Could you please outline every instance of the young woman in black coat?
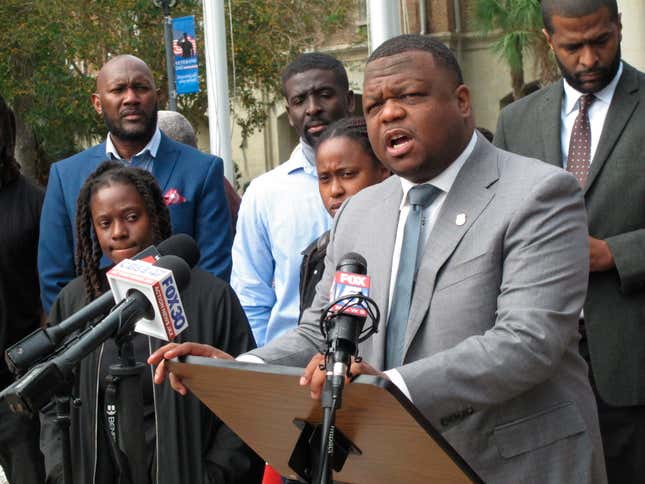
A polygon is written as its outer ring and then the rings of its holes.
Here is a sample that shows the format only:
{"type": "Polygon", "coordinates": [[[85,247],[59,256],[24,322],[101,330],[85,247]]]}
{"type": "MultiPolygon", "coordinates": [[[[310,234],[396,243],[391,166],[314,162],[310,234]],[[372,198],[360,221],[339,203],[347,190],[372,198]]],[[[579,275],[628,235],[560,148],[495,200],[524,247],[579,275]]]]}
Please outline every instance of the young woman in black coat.
{"type": "MultiPolygon", "coordinates": [[[[108,289],[105,271],[100,265],[103,254],[115,264],[164,239],[171,235],[170,218],[160,189],[151,173],[109,161],[100,165],[81,188],[77,205],[76,226],[77,246],[75,256],[79,276],[61,291],[50,313],[50,324],[57,324],[108,289]]],[[[146,455],[144,465],[151,484],[201,483],[247,483],[260,482],[264,464],[246,445],[193,396],[182,397],[171,390],[169,384],[153,385],[151,367],[145,370],[142,385],[146,455]]],[[[103,484],[123,482],[105,424],[104,412],[106,381],[109,365],[118,361],[118,348],[111,338],[80,362],[76,376],[74,393],[83,404],[71,410],[71,438],[74,483],[103,484]]],[[[227,283],[199,269],[192,269],[189,286],[180,294],[190,326],[177,337],[177,341],[197,341],[220,347],[235,355],[256,347],[249,325],[236,296],[227,283]]],[[[55,410],[51,404],[43,413],[41,438],[48,483],[62,482],[62,453],[58,428],[54,422],[55,410]]],[[[133,344],[137,361],[145,362],[149,354],[163,345],[164,341],[134,333],[133,344]]]]}

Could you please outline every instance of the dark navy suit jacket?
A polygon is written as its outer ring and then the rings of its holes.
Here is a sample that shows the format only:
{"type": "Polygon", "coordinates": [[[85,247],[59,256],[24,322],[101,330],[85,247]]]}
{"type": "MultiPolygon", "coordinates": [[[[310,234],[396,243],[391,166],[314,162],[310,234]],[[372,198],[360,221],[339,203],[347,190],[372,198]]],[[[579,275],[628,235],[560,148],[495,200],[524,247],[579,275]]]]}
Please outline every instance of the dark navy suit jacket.
{"type": "MultiPolygon", "coordinates": [[[[220,158],[200,152],[186,145],[174,141],[162,133],[159,147],[152,171],[164,194],[174,188],[186,201],[169,205],[173,233],[185,233],[195,238],[201,252],[199,267],[225,280],[229,279],[231,267],[231,245],[230,216],[223,186],[223,163],[220,158]]],[[[74,276],[75,218],[77,198],[82,184],[101,162],[107,159],[105,141],[71,157],[55,163],[51,167],[41,218],[38,258],[42,302],[47,313],[59,292],[74,276]]]]}

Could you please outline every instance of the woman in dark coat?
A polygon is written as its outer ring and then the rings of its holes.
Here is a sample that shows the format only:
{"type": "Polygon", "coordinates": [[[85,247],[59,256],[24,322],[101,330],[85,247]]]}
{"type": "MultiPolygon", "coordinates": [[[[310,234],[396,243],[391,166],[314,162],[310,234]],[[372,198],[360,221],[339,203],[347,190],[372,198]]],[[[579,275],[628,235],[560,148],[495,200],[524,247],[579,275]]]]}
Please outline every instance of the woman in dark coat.
{"type": "MultiPolygon", "coordinates": [[[[50,320],[53,325],[60,322],[108,289],[104,270],[99,268],[102,255],[117,263],[168,237],[171,231],[168,211],[156,181],[148,172],[113,162],[104,162],[87,180],[79,194],[76,219],[77,235],[76,264],[80,275],[62,290],[51,311],[50,320]]],[[[146,458],[143,464],[152,484],[205,483],[260,483],[263,468],[261,460],[209,410],[194,397],[182,397],[171,390],[169,385],[152,385],[152,369],[147,367],[142,380],[146,458]]],[[[118,348],[110,338],[81,362],[76,375],[75,394],[83,404],[72,409],[71,437],[74,483],[96,484],[125,482],[120,472],[104,419],[106,380],[109,365],[118,361],[118,348]]],[[[225,348],[232,354],[238,354],[255,347],[252,333],[236,296],[227,283],[199,269],[192,269],[190,283],[181,295],[189,326],[177,337],[177,341],[197,341],[225,348]]],[[[57,426],[53,422],[55,410],[49,406],[44,414],[41,441],[48,482],[62,482],[62,455],[57,426]]],[[[144,362],[149,354],[164,344],[161,340],[134,333],[133,343],[136,360],[144,362]]]]}

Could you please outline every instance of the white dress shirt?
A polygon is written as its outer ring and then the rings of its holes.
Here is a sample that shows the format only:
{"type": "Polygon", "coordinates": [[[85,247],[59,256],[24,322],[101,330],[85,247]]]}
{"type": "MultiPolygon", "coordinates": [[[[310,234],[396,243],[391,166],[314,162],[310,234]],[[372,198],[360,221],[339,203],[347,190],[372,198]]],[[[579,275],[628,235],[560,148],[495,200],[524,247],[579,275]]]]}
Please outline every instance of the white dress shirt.
{"type": "MultiPolygon", "coordinates": [[[[470,141],[462,153],[442,172],[434,178],[424,183],[431,184],[442,191],[430,205],[423,210],[422,221],[422,235],[424,243],[418,245],[421,255],[429,235],[435,223],[440,210],[459,172],[474,149],[477,139],[476,133],[473,133],[470,141]]],[[[410,204],[408,200],[408,193],[416,184],[400,177],[403,191],[394,249],[392,259],[392,267],[390,284],[388,309],[392,307],[392,301],[399,265],[405,225],[410,208],[410,204]]],[[[385,372],[393,383],[411,400],[410,393],[403,379],[395,368],[385,372]]]]}
{"type": "Polygon", "coordinates": [[[106,141],[106,155],[108,159],[116,160],[120,161],[129,166],[140,168],[152,173],[153,163],[157,155],[161,139],[161,132],[157,126],[153,135],[147,144],[136,154],[128,160],[124,159],[118,152],[111,138],[111,134],[109,132],[106,141]]]}

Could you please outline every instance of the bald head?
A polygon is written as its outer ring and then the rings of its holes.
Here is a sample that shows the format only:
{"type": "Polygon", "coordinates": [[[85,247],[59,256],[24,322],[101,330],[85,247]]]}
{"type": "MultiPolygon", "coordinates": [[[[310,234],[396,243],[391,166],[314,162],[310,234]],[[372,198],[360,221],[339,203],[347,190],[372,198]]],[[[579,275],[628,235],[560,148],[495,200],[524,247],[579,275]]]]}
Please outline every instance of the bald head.
{"type": "Polygon", "coordinates": [[[119,55],[112,58],[102,66],[96,78],[97,92],[100,90],[103,84],[111,79],[116,75],[118,75],[126,71],[138,72],[148,76],[154,89],[154,81],[152,73],[146,63],[136,56],[126,54],[124,55],[119,55]]]}
{"type": "Polygon", "coordinates": [[[101,69],[97,77],[96,91],[92,96],[92,102],[97,113],[103,117],[111,137],[121,156],[128,159],[146,145],[155,132],[157,120],[157,91],[151,71],[144,61],[134,56],[128,55],[121,55],[111,59],[101,69]]]}

